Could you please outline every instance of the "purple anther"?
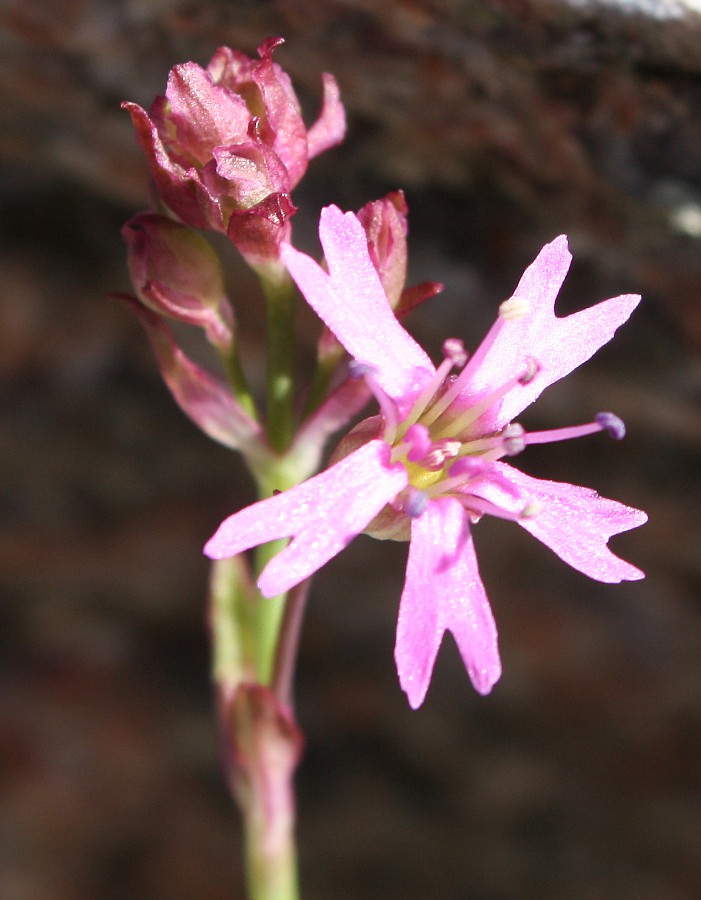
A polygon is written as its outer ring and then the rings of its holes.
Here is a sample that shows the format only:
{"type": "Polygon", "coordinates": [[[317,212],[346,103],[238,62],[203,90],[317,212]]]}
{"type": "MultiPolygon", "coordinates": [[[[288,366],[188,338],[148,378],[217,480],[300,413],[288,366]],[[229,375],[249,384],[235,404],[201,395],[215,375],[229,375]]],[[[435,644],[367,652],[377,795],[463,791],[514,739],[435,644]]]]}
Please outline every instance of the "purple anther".
{"type": "Polygon", "coordinates": [[[356,379],[364,378],[375,373],[376,368],[372,365],[355,360],[350,360],[348,364],[348,371],[351,378],[356,379]]]}
{"type": "Polygon", "coordinates": [[[417,518],[422,515],[428,505],[429,499],[426,493],[415,488],[410,488],[409,495],[404,505],[403,510],[406,515],[411,518],[417,518]]]}
{"type": "Polygon", "coordinates": [[[595,417],[595,422],[602,428],[607,431],[611,438],[616,440],[620,440],[624,438],[626,433],[626,428],[623,420],[613,413],[609,412],[600,412],[595,417]]]}

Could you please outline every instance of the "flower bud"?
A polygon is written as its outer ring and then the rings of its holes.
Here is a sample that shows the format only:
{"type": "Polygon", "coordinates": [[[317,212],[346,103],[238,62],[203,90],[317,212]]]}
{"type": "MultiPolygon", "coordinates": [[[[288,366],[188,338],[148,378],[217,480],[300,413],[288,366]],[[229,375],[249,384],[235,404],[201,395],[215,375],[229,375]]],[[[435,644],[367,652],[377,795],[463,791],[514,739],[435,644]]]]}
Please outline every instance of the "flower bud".
{"type": "Polygon", "coordinates": [[[400,316],[442,290],[442,285],[436,282],[426,282],[407,288],[405,284],[407,272],[407,226],[408,207],[402,190],[390,193],[380,200],[370,202],[360,209],[357,215],[367,235],[370,258],[380,277],[383,287],[393,309],[400,316]]]}
{"type": "Polygon", "coordinates": [[[402,191],[396,191],[379,200],[369,202],[359,210],[358,217],[367,235],[370,257],[380,277],[383,287],[392,307],[396,307],[405,285],[407,266],[407,220],[408,208],[402,191]]]}
{"type": "Polygon", "coordinates": [[[230,346],[233,314],[224,290],[223,277],[218,257],[208,242],[194,230],[159,214],[142,213],[135,216],[124,225],[122,233],[128,248],[128,264],[133,284],[139,298],[147,307],[163,316],[203,328],[209,341],[224,349],[230,346]]]}

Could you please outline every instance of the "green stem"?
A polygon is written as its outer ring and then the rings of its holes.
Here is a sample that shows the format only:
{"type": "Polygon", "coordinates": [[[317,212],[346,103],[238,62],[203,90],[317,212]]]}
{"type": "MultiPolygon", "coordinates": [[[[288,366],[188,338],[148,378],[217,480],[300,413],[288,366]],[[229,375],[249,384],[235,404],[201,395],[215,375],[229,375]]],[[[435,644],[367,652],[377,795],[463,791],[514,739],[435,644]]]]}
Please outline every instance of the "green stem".
{"type": "MultiPolygon", "coordinates": [[[[256,672],[258,681],[268,686],[272,684],[275,668],[275,659],[288,595],[284,594],[271,598],[260,597],[255,605],[256,672]]],[[[260,499],[272,496],[275,492],[284,491],[300,483],[307,473],[299,471],[299,466],[284,456],[269,461],[265,472],[256,474],[260,499]]],[[[285,539],[280,539],[257,547],[254,551],[254,581],[256,580],[269,561],[281,551],[289,542],[285,539]]]]}
{"type": "MultiPolygon", "coordinates": [[[[249,900],[298,900],[298,886],[296,850],[294,835],[294,815],[281,822],[270,822],[254,808],[244,815],[246,868],[249,900]]],[[[289,790],[292,795],[291,784],[289,790]]]]}
{"type": "Polygon", "coordinates": [[[251,578],[245,556],[237,556],[232,558],[215,561],[212,566],[209,617],[212,645],[212,673],[218,691],[226,696],[232,695],[239,683],[255,679],[256,669],[255,612],[259,600],[257,590],[251,578]]]}
{"type": "MultiPolygon", "coordinates": [[[[256,621],[255,625],[256,641],[256,667],[257,679],[261,684],[268,685],[272,683],[276,650],[287,597],[286,593],[270,598],[260,597],[256,605],[256,621]]],[[[283,539],[259,546],[254,553],[254,561],[255,577],[257,578],[270,560],[286,547],[287,541],[283,539]]]]}
{"type": "MultiPolygon", "coordinates": [[[[259,655],[260,624],[255,614],[271,601],[260,596],[253,582],[245,556],[214,562],[211,583],[210,620],[213,644],[213,675],[217,690],[217,704],[223,747],[223,760],[228,783],[243,817],[247,895],[250,900],[298,900],[296,855],[294,831],[295,818],[294,773],[299,757],[301,738],[288,704],[280,700],[272,689],[261,682],[256,672],[259,655]]],[[[292,653],[297,642],[294,633],[286,639],[280,634],[280,645],[292,653]]],[[[290,677],[293,663],[290,659],[284,666],[290,677]]],[[[271,672],[279,666],[270,661],[271,672]]],[[[298,586],[291,595],[300,594],[298,586]]]]}
{"type": "Polygon", "coordinates": [[[293,680],[298,652],[301,629],[304,612],[311,582],[311,577],[291,589],[288,595],[281,624],[275,657],[272,685],[275,694],[279,701],[289,709],[293,709],[293,680]]]}
{"type": "Polygon", "coordinates": [[[237,343],[233,341],[229,351],[220,350],[220,356],[227,376],[235,397],[241,407],[253,418],[257,420],[258,416],[256,405],[241,364],[237,343]]]}
{"type": "Polygon", "coordinates": [[[303,414],[303,418],[315,411],[325,397],[334,374],[343,358],[344,352],[340,346],[337,352],[328,353],[318,359],[313,375],[303,414]]]}
{"type": "Polygon", "coordinates": [[[271,447],[280,454],[289,446],[293,429],[293,401],[294,397],[293,352],[294,285],[288,273],[284,270],[275,273],[276,278],[267,273],[260,275],[266,302],[267,326],[267,430],[271,447]]]}

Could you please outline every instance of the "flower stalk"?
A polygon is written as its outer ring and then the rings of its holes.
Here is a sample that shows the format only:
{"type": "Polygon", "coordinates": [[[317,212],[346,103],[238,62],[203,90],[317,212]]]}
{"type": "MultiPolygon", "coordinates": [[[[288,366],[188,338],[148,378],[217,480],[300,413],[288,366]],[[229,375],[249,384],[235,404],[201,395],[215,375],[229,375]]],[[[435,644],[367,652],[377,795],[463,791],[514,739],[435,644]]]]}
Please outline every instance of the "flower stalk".
{"type": "Polygon", "coordinates": [[[294,834],[295,810],[293,775],[300,756],[302,739],[299,731],[291,716],[269,688],[255,683],[241,685],[224,711],[223,722],[225,739],[231,749],[230,786],[242,814],[247,887],[250,900],[298,900],[297,860],[294,834]]]}
{"type": "Polygon", "coordinates": [[[302,585],[290,591],[290,597],[266,599],[259,596],[244,556],[213,563],[210,602],[210,620],[213,654],[213,677],[216,693],[223,765],[230,791],[242,815],[247,890],[250,900],[298,900],[298,885],[295,837],[295,805],[293,780],[302,745],[301,734],[291,711],[291,689],[301,618],[307,587],[302,585]],[[274,609],[275,615],[261,620],[260,609],[274,609]]]}

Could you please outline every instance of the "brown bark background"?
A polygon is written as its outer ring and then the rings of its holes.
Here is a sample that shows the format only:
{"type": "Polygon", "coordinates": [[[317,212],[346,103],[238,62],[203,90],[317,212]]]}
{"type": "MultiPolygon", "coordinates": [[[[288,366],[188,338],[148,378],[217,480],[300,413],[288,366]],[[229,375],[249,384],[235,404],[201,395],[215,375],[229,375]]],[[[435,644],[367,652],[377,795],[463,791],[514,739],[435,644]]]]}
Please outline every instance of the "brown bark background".
{"type": "MultiPolygon", "coordinates": [[[[281,33],[288,41],[278,54],[313,117],[322,70],[337,75],[350,118],[347,142],[315,162],[296,194],[298,242],[312,248],[318,208],[331,201],[351,209],[400,186],[408,192],[413,280],[444,280],[447,290],[414,315],[409,326],[434,352],[453,334],[473,348],[540,245],[566,231],[576,258],[559,306],[563,313],[617,293],[639,291],[645,302],[611,345],[568,381],[547,391],[526,422],[539,427],[586,420],[599,409],[614,409],[628,422],[629,438],[619,445],[598,438],[531,450],[518,462],[534,474],[583,483],[650,513],[650,524],[613,542],[617,552],[647,569],[646,581],[610,587],[588,581],[507,522],[485,522],[476,530],[481,567],[500,628],[505,676],[488,699],[474,696],[450,639],[446,641],[425,707],[409,712],[392,665],[393,630],[406,548],[360,538],[317,579],[305,627],[297,694],[308,749],[299,775],[301,863],[306,900],[366,898],[691,900],[699,895],[701,696],[699,472],[701,371],[701,14],[693,0],[281,0],[274,2],[151,0],[0,0],[0,451],[2,459],[0,653],[0,895],[15,900],[226,899],[242,896],[237,827],[217,767],[204,620],[207,568],[199,547],[223,516],[251,498],[250,485],[237,459],[199,434],[170,402],[137,324],[106,294],[128,288],[119,225],[147,203],[147,178],[121,99],[149,104],[177,61],[206,61],[223,42],[252,54],[263,37],[281,33]]],[[[260,366],[260,306],[252,284],[232,258],[230,275],[250,367],[260,366]]],[[[309,347],[316,327],[308,315],[299,326],[309,347]]]]}

